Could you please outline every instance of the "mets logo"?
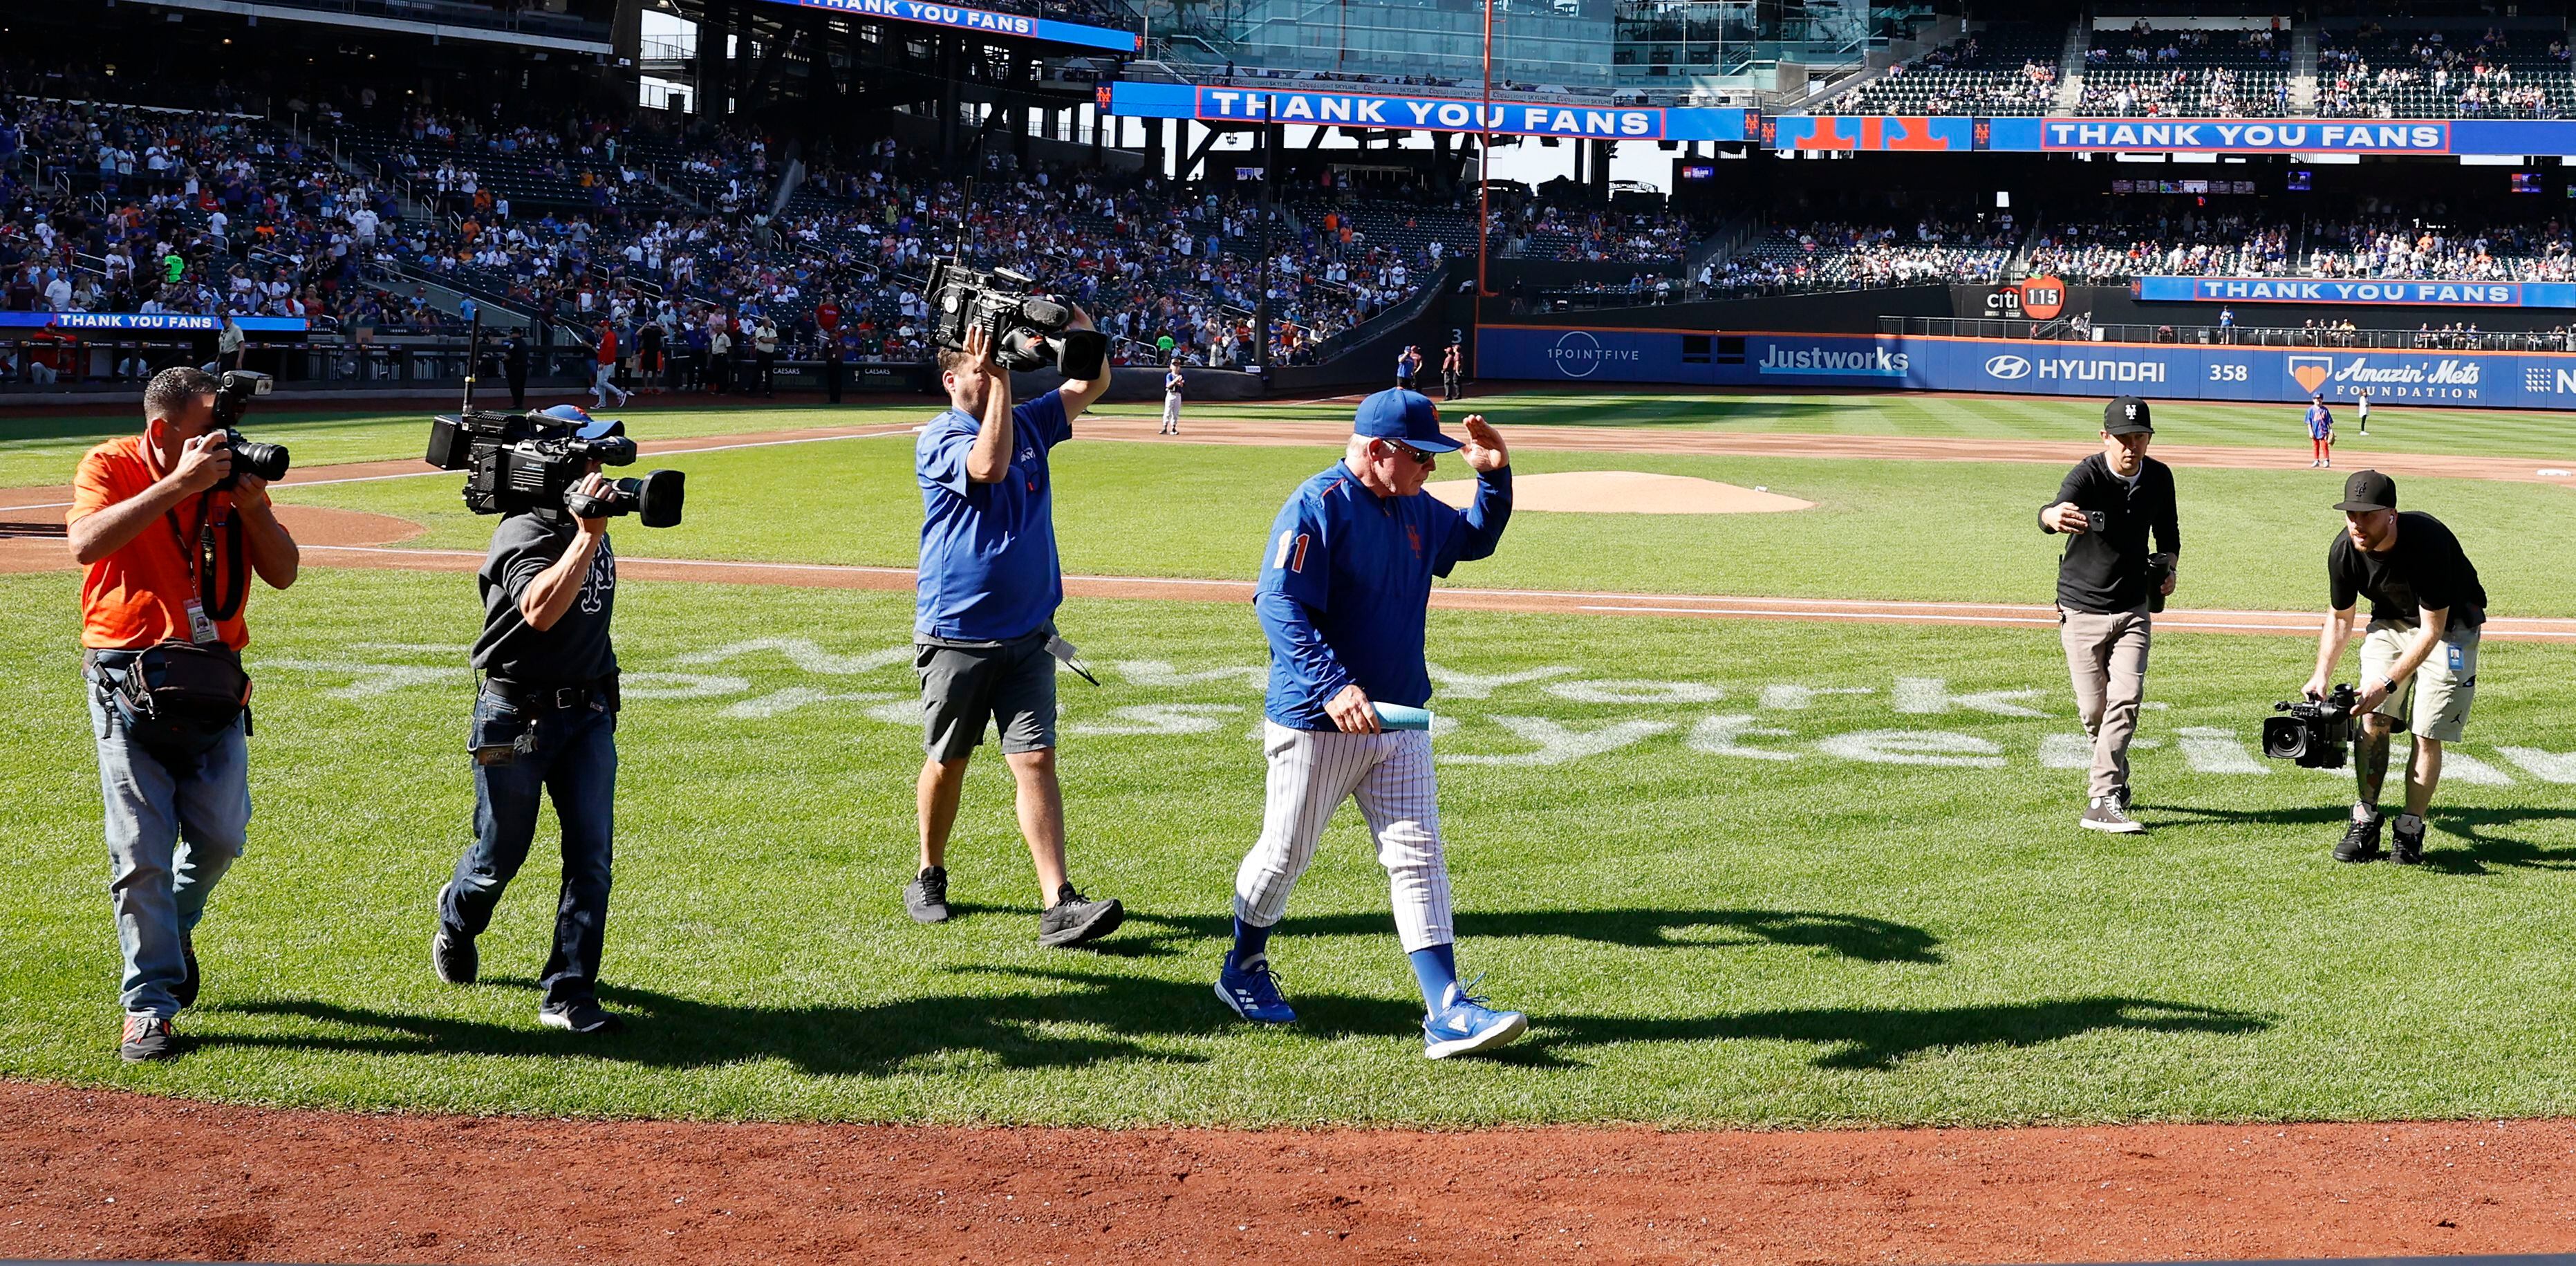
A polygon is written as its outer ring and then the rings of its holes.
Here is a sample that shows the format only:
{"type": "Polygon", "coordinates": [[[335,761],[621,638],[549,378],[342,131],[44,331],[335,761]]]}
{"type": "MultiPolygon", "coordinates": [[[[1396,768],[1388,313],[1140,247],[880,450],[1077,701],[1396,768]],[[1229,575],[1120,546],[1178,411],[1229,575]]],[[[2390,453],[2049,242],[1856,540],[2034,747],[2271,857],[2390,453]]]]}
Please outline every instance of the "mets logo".
{"type": "Polygon", "coordinates": [[[2028,376],[2032,368],[2031,362],[2022,356],[2009,354],[1991,356],[1984,364],[1985,372],[1992,377],[2004,380],[2016,380],[2028,376]]]}
{"type": "Polygon", "coordinates": [[[2308,393],[2315,394],[2333,374],[2333,358],[2329,356],[2289,356],[2287,360],[2287,369],[2291,377],[2308,393]]]}
{"type": "Polygon", "coordinates": [[[1413,553],[1419,558],[1423,555],[1423,543],[1417,525],[1407,523],[1406,530],[1413,553]]]}

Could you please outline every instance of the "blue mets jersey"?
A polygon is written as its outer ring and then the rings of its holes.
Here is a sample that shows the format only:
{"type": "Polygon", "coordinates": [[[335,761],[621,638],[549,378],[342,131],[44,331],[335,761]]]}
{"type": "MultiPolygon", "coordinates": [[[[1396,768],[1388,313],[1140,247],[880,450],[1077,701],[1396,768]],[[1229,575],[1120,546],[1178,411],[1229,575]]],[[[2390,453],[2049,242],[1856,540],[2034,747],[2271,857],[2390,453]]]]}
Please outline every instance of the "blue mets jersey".
{"type": "Polygon", "coordinates": [[[1355,682],[1373,701],[1419,707],[1427,703],[1432,690],[1425,665],[1425,619],[1432,578],[1449,574],[1456,563],[1490,557],[1510,516],[1511,486],[1509,467],[1479,475],[1475,501],[1464,513],[1422,492],[1408,497],[1379,497],[1339,463],[1307,481],[1288,500],[1274,523],[1255,596],[1255,609],[1272,651],[1265,714],[1285,727],[1308,730],[1336,730],[1324,704],[1355,682]]]}

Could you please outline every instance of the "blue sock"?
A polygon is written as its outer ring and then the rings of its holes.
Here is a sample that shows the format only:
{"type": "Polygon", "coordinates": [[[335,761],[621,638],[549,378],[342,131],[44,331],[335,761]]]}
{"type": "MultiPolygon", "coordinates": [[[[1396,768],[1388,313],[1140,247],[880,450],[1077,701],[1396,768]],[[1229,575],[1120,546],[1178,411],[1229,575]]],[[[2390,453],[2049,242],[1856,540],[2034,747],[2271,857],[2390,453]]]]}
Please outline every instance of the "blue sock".
{"type": "Polygon", "coordinates": [[[1457,984],[1457,975],[1453,944],[1445,943],[1411,952],[1408,956],[1426,1002],[1426,1009],[1436,1010],[1444,1003],[1450,989],[1457,984]]]}
{"type": "Polygon", "coordinates": [[[1234,949],[1229,957],[1232,964],[1239,965],[1266,955],[1266,946],[1273,930],[1272,926],[1254,926],[1247,923],[1238,916],[1233,920],[1234,940],[1234,949]]]}

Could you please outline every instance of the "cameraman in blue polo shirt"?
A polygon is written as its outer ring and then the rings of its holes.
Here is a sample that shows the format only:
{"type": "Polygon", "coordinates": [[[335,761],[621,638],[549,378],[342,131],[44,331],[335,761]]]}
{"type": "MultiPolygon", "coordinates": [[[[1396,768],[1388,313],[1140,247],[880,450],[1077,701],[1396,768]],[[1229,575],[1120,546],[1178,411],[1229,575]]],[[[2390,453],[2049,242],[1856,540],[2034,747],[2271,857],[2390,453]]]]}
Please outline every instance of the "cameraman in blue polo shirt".
{"type": "MultiPolygon", "coordinates": [[[[1075,946],[1109,934],[1124,918],[1117,900],[1088,900],[1067,879],[1062,801],[1054,760],[1056,712],[1052,617],[1063,594],[1051,513],[1050,450],[1071,437],[1071,422],[1107,390],[1111,374],[1070,382],[1014,409],[1008,371],[994,362],[989,339],[981,329],[969,332],[965,349],[940,351],[941,380],[952,406],[930,421],[916,442],[916,474],[926,507],[917,575],[916,666],[922,685],[926,759],[917,784],[921,868],[903,892],[908,913],[922,923],[944,922],[949,916],[944,855],[969,761],[989,721],[998,725],[1003,755],[1016,781],[1018,816],[1041,886],[1040,945],[1075,946]]],[[[1091,330],[1089,316],[1075,307],[1069,329],[1091,330]]]]}

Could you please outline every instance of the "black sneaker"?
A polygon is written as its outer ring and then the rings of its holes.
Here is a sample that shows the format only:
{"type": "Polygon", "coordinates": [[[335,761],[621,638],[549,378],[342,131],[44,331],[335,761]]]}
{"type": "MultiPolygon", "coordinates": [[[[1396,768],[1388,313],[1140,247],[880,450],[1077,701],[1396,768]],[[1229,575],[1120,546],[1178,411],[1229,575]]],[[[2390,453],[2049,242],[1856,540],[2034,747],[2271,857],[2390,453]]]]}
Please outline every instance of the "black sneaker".
{"type": "Polygon", "coordinates": [[[191,1008],[198,998],[202,984],[199,962],[193,947],[193,937],[183,934],[182,945],[184,974],[182,980],[170,990],[179,1008],[191,1008]]]}
{"type": "Polygon", "coordinates": [[[625,1024],[622,1019],[605,1011],[596,1001],[583,1001],[542,1008],[539,1014],[540,1023],[547,1027],[583,1034],[609,1035],[624,1032],[625,1024]]]}
{"type": "Polygon", "coordinates": [[[1038,944],[1045,947],[1067,947],[1098,939],[1114,931],[1123,922],[1123,908],[1116,899],[1094,901],[1083,897],[1069,882],[1059,887],[1057,903],[1041,913],[1038,944]]]}
{"type": "Polygon", "coordinates": [[[125,1018],[119,1053],[121,1060],[132,1063],[166,1060],[175,1057],[178,1052],[176,1038],[169,1020],[147,1015],[129,1015],[125,1018]]]}
{"type": "Polygon", "coordinates": [[[2422,865],[2425,825],[2420,818],[2416,827],[2412,832],[2407,831],[2402,818],[2394,826],[2392,833],[2392,846],[2390,860],[2396,865],[2422,865]]]}
{"type": "Polygon", "coordinates": [[[2356,863],[2377,860],[2385,855],[2379,846],[2382,819],[2375,815],[2368,818],[2353,821],[2342,840],[2333,851],[2333,858],[2339,862],[2356,863]]]}
{"type": "Polygon", "coordinates": [[[434,933],[431,947],[433,971],[439,980],[450,985],[470,985],[476,982],[479,972],[479,953],[474,938],[452,929],[444,922],[444,913],[452,885],[451,881],[441,887],[436,904],[437,929],[434,933]]]}
{"type": "Polygon", "coordinates": [[[946,921],[951,917],[947,902],[947,877],[943,867],[926,867],[902,891],[907,912],[917,923],[934,924],[946,921]]]}

